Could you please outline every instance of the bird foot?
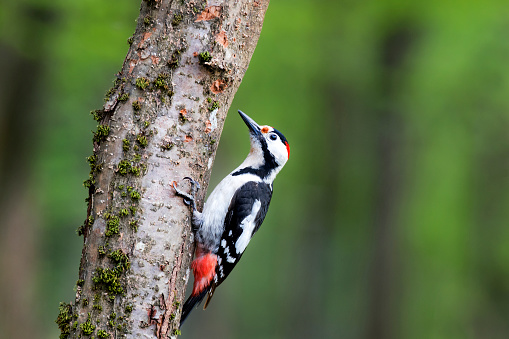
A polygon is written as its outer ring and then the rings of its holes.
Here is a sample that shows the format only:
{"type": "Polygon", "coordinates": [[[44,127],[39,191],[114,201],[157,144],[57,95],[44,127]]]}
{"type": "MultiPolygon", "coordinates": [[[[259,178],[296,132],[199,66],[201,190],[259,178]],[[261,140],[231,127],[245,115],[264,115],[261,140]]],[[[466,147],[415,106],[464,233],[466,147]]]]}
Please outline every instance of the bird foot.
{"type": "Polygon", "coordinates": [[[186,179],[190,181],[191,187],[190,193],[188,194],[180,190],[176,187],[176,183],[175,181],[172,185],[177,195],[183,197],[183,200],[186,205],[191,207],[195,212],[196,210],[195,195],[196,194],[198,189],[200,189],[200,186],[198,182],[189,177],[185,177],[182,179],[186,179]]]}

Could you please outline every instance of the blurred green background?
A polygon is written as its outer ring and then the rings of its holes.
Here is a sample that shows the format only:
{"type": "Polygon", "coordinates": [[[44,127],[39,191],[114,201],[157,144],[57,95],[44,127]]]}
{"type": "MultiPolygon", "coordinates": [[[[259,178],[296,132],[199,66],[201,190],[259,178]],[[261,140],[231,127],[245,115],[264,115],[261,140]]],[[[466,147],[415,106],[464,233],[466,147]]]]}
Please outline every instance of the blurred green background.
{"type": "MultiPolygon", "coordinates": [[[[260,41],[227,119],[217,155],[211,187],[242,161],[249,149],[246,128],[235,112],[240,108],[260,123],[273,125],[285,134],[291,146],[290,160],[276,181],[273,201],[267,219],[234,272],[218,291],[207,311],[195,310],[182,329],[183,338],[425,338],[509,338],[509,8],[504,1],[477,2],[345,1],[278,0],[270,3],[260,41]]],[[[102,107],[104,95],[121,66],[128,48],[126,40],[134,31],[140,0],[80,1],[19,0],[0,3],[0,209],[2,224],[0,228],[0,336],[7,338],[56,338],[59,332],[54,322],[60,301],[72,301],[83,240],[74,232],[86,217],[83,182],[89,171],[85,158],[92,153],[91,132],[95,125],[88,111],[102,107]]]]}

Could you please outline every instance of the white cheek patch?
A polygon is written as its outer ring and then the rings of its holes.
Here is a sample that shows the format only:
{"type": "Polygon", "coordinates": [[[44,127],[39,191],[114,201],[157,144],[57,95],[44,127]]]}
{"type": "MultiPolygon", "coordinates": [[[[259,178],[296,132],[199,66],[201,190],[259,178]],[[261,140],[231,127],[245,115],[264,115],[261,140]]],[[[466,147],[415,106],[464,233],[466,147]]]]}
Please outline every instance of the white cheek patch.
{"type": "Polygon", "coordinates": [[[235,249],[237,254],[242,254],[249,243],[251,236],[256,225],[254,221],[259,210],[261,206],[260,200],[256,200],[253,205],[251,213],[241,222],[240,226],[243,230],[242,234],[237,240],[235,244],[235,249]]]}

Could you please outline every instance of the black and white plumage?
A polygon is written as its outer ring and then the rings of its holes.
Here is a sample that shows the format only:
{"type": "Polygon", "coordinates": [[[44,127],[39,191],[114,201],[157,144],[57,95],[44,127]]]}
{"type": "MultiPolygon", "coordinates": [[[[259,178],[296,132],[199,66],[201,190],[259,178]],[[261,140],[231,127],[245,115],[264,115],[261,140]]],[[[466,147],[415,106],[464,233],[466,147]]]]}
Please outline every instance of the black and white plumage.
{"type": "Polygon", "coordinates": [[[272,190],[270,185],[266,183],[249,181],[238,190],[233,197],[224,222],[225,228],[221,237],[221,241],[216,255],[218,256],[218,264],[216,267],[217,286],[223,281],[233,269],[245,250],[251,238],[261,225],[264,219],[268,209],[272,195],[272,190]]]}
{"type": "MultiPolygon", "coordinates": [[[[233,171],[218,184],[208,198],[201,213],[194,209],[193,214],[193,226],[196,244],[195,259],[192,264],[194,279],[193,292],[184,305],[181,318],[181,326],[195,305],[199,304],[208,292],[208,296],[204,309],[208,304],[216,287],[225,280],[240,259],[255,232],[259,229],[266,215],[272,196],[272,183],[289,158],[290,150],[287,140],[280,132],[269,126],[260,126],[243,112],[238,112],[250,130],[251,147],[250,152],[242,164],[233,171]]],[[[194,198],[176,189],[177,194],[182,195],[194,207],[194,198]]]]}

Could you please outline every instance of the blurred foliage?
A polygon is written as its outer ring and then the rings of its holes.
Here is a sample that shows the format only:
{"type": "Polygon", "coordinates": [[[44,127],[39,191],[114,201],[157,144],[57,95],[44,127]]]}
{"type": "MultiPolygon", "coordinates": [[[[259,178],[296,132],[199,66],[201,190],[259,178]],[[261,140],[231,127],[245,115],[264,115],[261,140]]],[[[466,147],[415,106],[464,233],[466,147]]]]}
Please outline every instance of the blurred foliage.
{"type": "MultiPolygon", "coordinates": [[[[240,108],[260,123],[273,125],[286,135],[291,147],[290,160],[276,181],[272,206],[264,224],[231,277],[220,287],[206,312],[195,311],[182,329],[183,337],[241,338],[508,338],[509,334],[509,138],[509,73],[508,8],[502,1],[449,3],[433,0],[425,2],[314,1],[272,1],[266,16],[263,32],[226,124],[215,163],[211,187],[243,160],[248,148],[247,130],[235,113],[240,108]]],[[[73,231],[85,219],[85,191],[80,185],[88,173],[85,158],[90,154],[93,123],[87,112],[102,105],[102,98],[123,61],[140,1],[23,1],[0,4],[0,49],[41,64],[37,78],[28,79],[28,90],[35,92],[32,119],[38,122],[33,134],[25,136],[31,148],[28,182],[38,203],[30,212],[36,214],[37,249],[36,276],[37,302],[33,303],[41,324],[40,337],[56,337],[55,323],[59,301],[72,300],[83,241],[73,231]]],[[[0,122],[8,121],[1,111],[0,122]]]]}

